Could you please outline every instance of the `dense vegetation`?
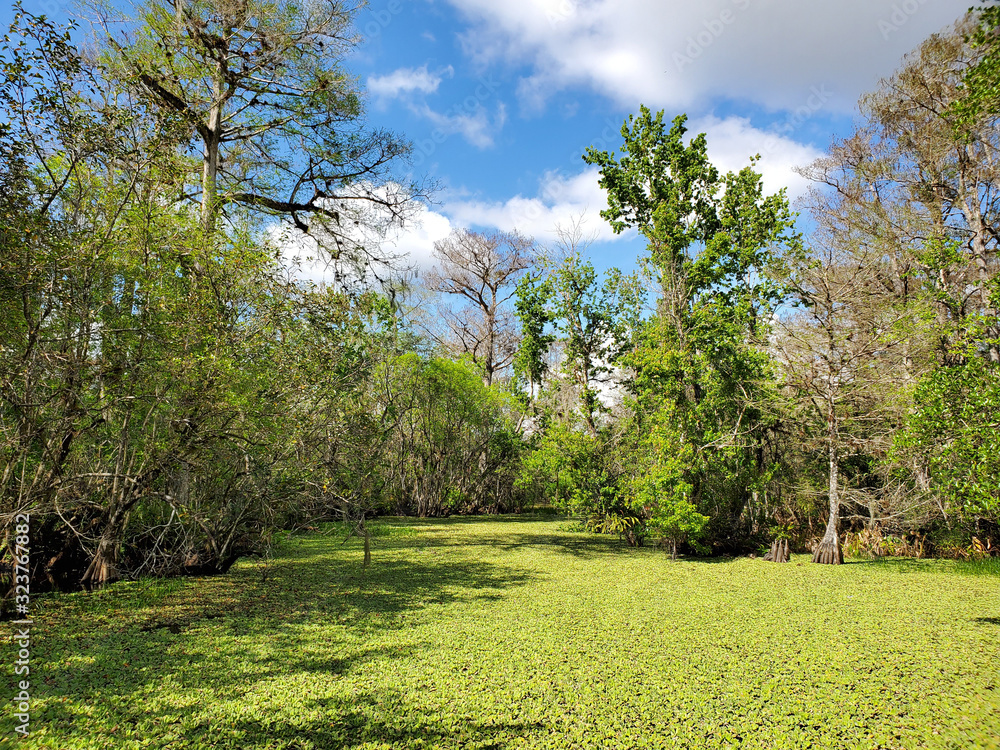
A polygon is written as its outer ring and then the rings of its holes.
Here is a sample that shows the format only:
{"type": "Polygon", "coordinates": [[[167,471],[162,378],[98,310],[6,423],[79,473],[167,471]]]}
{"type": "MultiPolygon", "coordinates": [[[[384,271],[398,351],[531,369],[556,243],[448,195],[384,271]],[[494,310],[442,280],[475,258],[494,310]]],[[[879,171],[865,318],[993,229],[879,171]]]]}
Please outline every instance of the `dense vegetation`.
{"type": "Polygon", "coordinates": [[[297,538],[272,562],[240,561],[227,576],[122,583],[99,592],[44,597],[35,616],[46,625],[34,656],[43,676],[32,734],[18,747],[59,750],[155,748],[277,750],[320,748],[608,748],[906,748],[995,748],[1000,731],[1000,693],[995,666],[1000,656],[996,574],[974,575],[976,564],[939,560],[894,560],[850,563],[841,567],[810,565],[805,554],[780,567],[745,558],[707,558],[677,562],[652,549],[627,549],[615,539],[566,529],[566,521],[524,515],[497,519],[392,519],[372,525],[377,561],[365,571],[357,538],[344,545],[340,528],[297,538]]]}
{"type": "Polygon", "coordinates": [[[352,13],[337,1],[149,0],[130,16],[94,0],[94,52],[80,54],[67,32],[20,8],[0,60],[0,396],[0,502],[6,575],[12,571],[17,514],[31,514],[32,585],[68,588],[148,575],[224,572],[243,555],[267,555],[276,533],[339,517],[368,542],[367,519],[386,512],[427,516],[513,511],[545,503],[583,517],[589,529],[680,553],[747,553],[783,538],[821,562],[841,562],[844,538],[856,553],[987,556],[1000,547],[1000,331],[997,15],[995,7],[927,40],[892,77],[862,100],[858,130],[807,171],[817,185],[806,206],[812,230],[804,237],[784,193],[766,194],[751,154],[743,171],[721,175],[708,159],[706,139],[643,107],[624,124],[618,152],[589,150],[582,158],[599,168],[614,231],[639,230],[649,249],[635,274],[594,272],[580,228],[566,228],[557,247],[542,247],[517,233],[458,232],[437,247],[438,267],[418,280],[383,249],[385,231],[406,221],[424,190],[408,171],[405,139],[365,126],[363,95],[344,66],[352,13]],[[290,245],[311,248],[336,268],[338,284],[316,288],[290,277],[282,255],[290,245]]]}

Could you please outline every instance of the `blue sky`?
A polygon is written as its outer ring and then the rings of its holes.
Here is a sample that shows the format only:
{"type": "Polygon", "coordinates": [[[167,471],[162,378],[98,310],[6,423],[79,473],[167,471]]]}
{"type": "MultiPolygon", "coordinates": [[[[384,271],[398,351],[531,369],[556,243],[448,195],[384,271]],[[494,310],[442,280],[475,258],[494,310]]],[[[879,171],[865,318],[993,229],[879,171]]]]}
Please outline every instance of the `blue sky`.
{"type": "MultiPolygon", "coordinates": [[[[579,158],[587,146],[616,150],[622,121],[644,104],[671,117],[686,112],[692,133],[706,131],[711,159],[723,170],[738,170],[757,152],[768,190],[786,187],[794,200],[808,184],[792,170],[821,156],[833,138],[850,134],[859,96],[896,70],[904,55],[929,35],[955,22],[968,8],[969,0],[627,0],[373,0],[355,15],[360,44],[346,63],[368,92],[368,116],[372,124],[397,131],[413,141],[412,177],[437,182],[433,200],[393,242],[417,263],[428,264],[434,243],[454,228],[519,230],[545,244],[553,241],[557,228],[582,219],[584,231],[597,237],[590,251],[596,266],[632,267],[643,246],[635,236],[615,237],[598,214],[605,202],[594,171],[579,158]]],[[[63,21],[73,6],[61,0],[24,0],[25,8],[63,21]]],[[[0,15],[9,20],[9,5],[0,15]]]]}
{"type": "Polygon", "coordinates": [[[792,170],[822,155],[832,139],[850,134],[859,96],[895,71],[905,54],[931,34],[955,22],[969,7],[968,0],[709,0],[702,2],[658,0],[375,0],[356,17],[363,42],[349,64],[369,89],[369,116],[374,123],[400,131],[415,142],[414,175],[434,178],[440,186],[419,227],[407,230],[398,242],[420,261],[428,257],[433,243],[454,227],[517,229],[543,242],[552,242],[555,228],[582,216],[586,231],[598,235],[590,251],[597,266],[631,266],[643,247],[635,237],[615,238],[597,214],[604,204],[595,173],[579,158],[589,144],[612,150],[619,146],[621,122],[642,103],[671,117],[686,112],[692,132],[707,132],[711,158],[724,170],[741,168],[757,152],[768,189],[788,188],[792,198],[802,195],[808,184],[792,170]]]}

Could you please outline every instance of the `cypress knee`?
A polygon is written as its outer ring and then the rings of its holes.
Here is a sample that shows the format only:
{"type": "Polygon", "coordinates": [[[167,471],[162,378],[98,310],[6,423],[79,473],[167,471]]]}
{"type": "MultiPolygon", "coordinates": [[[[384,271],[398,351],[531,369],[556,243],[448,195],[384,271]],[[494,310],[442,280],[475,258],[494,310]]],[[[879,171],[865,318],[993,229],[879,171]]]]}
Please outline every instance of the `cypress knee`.
{"type": "Polygon", "coordinates": [[[767,561],[778,562],[790,562],[790,548],[788,540],[775,540],[772,544],[770,551],[762,558],[767,561]]]}

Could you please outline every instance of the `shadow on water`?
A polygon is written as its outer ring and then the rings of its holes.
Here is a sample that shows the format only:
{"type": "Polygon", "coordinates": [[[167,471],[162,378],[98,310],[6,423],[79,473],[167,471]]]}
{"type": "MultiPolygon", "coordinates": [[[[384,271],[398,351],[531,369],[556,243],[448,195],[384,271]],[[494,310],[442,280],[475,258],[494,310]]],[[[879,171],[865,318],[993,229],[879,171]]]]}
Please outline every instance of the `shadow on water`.
{"type": "Polygon", "coordinates": [[[324,719],[313,722],[311,713],[287,714],[279,710],[265,716],[244,710],[220,727],[208,721],[199,724],[183,701],[198,689],[199,714],[207,692],[209,702],[230,700],[249,704],[251,690],[258,695],[277,678],[308,674],[334,678],[363,668],[372,661],[404,658],[424,647],[409,631],[412,616],[425,607],[455,602],[487,601],[502,598],[507,590],[529,584],[534,573],[514,567],[473,560],[378,560],[367,572],[353,562],[322,562],[323,544],[292,547],[290,556],[272,567],[265,582],[258,565],[235,570],[230,576],[200,580],[154,603],[118,600],[122,613],[83,624],[85,610],[99,612],[99,599],[79,600],[77,621],[48,639],[43,676],[37,695],[46,699],[43,721],[58,746],[105,747],[116,726],[143,726],[156,735],[173,736],[183,721],[184,747],[251,748],[282,740],[280,747],[349,747],[369,741],[408,743],[422,737],[429,745],[465,742],[488,748],[495,737],[511,739],[536,731],[531,725],[485,725],[475,717],[426,718],[411,702],[415,698],[382,688],[344,700],[316,699],[324,719]],[[157,711],[142,704],[141,694],[157,700],[157,711]],[[318,639],[316,626],[336,626],[318,639]],[[97,714],[84,717],[78,712],[96,708],[97,714]]]}
{"type": "Polygon", "coordinates": [[[845,560],[844,566],[873,566],[899,573],[928,573],[941,572],[940,561],[936,560],[901,557],[886,557],[882,558],[845,560]]]}
{"type": "MultiPolygon", "coordinates": [[[[322,713],[324,719],[295,725],[276,723],[266,718],[241,718],[228,731],[236,737],[258,737],[270,747],[351,748],[373,743],[380,747],[443,747],[504,748],[544,732],[546,726],[537,722],[488,722],[481,716],[467,716],[458,721],[423,715],[419,711],[407,710],[407,699],[396,691],[354,694],[348,699],[322,699],[313,703],[322,713]]],[[[212,722],[203,722],[192,730],[185,732],[186,737],[202,738],[209,743],[217,742],[218,731],[212,722]]]]}

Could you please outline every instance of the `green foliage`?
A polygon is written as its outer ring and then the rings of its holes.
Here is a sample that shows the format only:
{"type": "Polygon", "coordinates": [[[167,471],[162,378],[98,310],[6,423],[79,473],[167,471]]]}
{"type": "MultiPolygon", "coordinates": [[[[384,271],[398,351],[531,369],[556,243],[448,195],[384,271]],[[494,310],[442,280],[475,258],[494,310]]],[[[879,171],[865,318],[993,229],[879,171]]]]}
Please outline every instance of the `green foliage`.
{"type": "Polygon", "coordinates": [[[976,28],[972,36],[973,45],[981,51],[975,63],[964,72],[964,97],[953,105],[952,110],[957,117],[956,128],[960,133],[966,133],[969,126],[979,120],[995,118],[1000,112],[1000,39],[997,34],[1000,29],[1000,5],[994,4],[972,9],[978,11],[976,28]]]}
{"type": "Polygon", "coordinates": [[[905,429],[896,434],[893,457],[898,462],[905,456],[915,456],[929,467],[931,490],[949,513],[956,513],[968,522],[978,517],[1000,522],[1000,425],[996,418],[1000,405],[1000,367],[971,352],[963,364],[939,368],[926,375],[918,385],[914,397],[915,408],[905,429]]]}
{"type": "MultiPolygon", "coordinates": [[[[299,537],[280,552],[263,580],[264,562],[242,560],[229,576],[117,584],[97,593],[36,597],[36,622],[45,622],[44,637],[32,643],[33,719],[30,736],[17,744],[26,750],[174,748],[261,750],[353,748],[654,748],[793,750],[799,748],[991,748],[1000,732],[995,665],[1000,657],[995,574],[975,574],[970,563],[900,559],[840,566],[773,565],[747,559],[671,562],[653,549],[624,550],[616,540],[560,530],[560,520],[513,519],[380,520],[373,565],[363,570],[357,538],[344,543],[336,535],[299,537]]],[[[14,696],[14,673],[6,669],[0,690],[14,696]]]]}
{"type": "Polygon", "coordinates": [[[705,531],[709,517],[701,513],[691,501],[697,464],[694,446],[684,440],[683,430],[678,430],[679,421],[667,411],[660,411],[654,415],[649,435],[643,441],[640,449],[639,468],[632,477],[629,494],[634,509],[644,517],[650,531],[671,547],[672,555],[676,557],[678,547],[687,542],[697,543],[705,531]]]}
{"type": "Polygon", "coordinates": [[[553,321],[547,306],[550,302],[552,294],[551,282],[525,274],[518,283],[516,291],[515,313],[521,325],[521,340],[513,363],[516,376],[533,392],[536,385],[540,386],[547,369],[544,357],[555,338],[554,334],[547,332],[547,328],[553,321]]]}
{"type": "MultiPolygon", "coordinates": [[[[0,103],[28,116],[4,121],[0,134],[3,215],[11,217],[0,230],[0,478],[0,515],[31,511],[37,525],[35,584],[73,586],[139,575],[225,571],[239,555],[266,552],[277,528],[330,512],[322,491],[332,438],[351,424],[370,425],[342,395],[360,392],[370,367],[388,348],[395,328],[388,302],[376,295],[324,293],[282,281],[277,255],[249,213],[230,206],[224,231],[205,234],[185,205],[163,197],[181,194],[190,169],[180,148],[196,123],[181,113],[140,105],[74,49],[66,31],[19,9],[2,51],[0,103]]],[[[363,473],[351,485],[351,497],[378,494],[363,473]]],[[[131,51],[170,54],[144,37],[131,51]]],[[[254,179],[267,180],[266,165],[257,164],[254,179]]],[[[254,12],[266,13],[277,6],[254,3],[254,12]]],[[[193,14],[207,10],[208,4],[191,4],[193,14]]],[[[196,34],[187,40],[196,46],[206,40],[196,34]]]]}
{"type": "Polygon", "coordinates": [[[609,477],[601,455],[599,438],[567,421],[553,421],[523,459],[517,485],[566,513],[581,514],[599,513],[614,501],[609,497],[609,477]]]}
{"type": "Polygon", "coordinates": [[[592,263],[584,259],[579,251],[574,250],[547,268],[549,275],[541,292],[548,300],[547,320],[551,321],[563,344],[563,371],[575,388],[579,399],[579,412],[587,429],[596,437],[598,430],[598,415],[606,410],[599,396],[599,384],[607,381],[613,366],[628,347],[639,324],[644,293],[637,275],[625,275],[612,267],[602,284],[592,263]]]}
{"type": "Polygon", "coordinates": [[[600,167],[600,184],[608,193],[608,209],[602,213],[617,233],[634,226],[648,241],[647,271],[661,286],[656,313],[642,328],[622,361],[634,374],[636,424],[643,438],[634,461],[633,504],[652,516],[661,530],[669,529],[674,541],[699,535],[705,528],[700,518],[710,517],[716,542],[733,544],[735,524],[757,512],[749,504],[768,482],[774,466],[765,442],[771,421],[766,415],[772,377],[770,357],[763,346],[770,316],[787,293],[781,282],[787,258],[801,252],[785,192],[765,196],[760,175],[751,167],[722,176],[708,160],[704,133],[685,143],[685,116],[676,117],[668,129],[662,115],[642,106],[638,116],[630,116],[621,130],[624,141],[621,157],[589,149],[584,160],[600,167]]]}
{"type": "Polygon", "coordinates": [[[203,156],[192,162],[173,187],[179,196],[199,202],[203,227],[211,231],[219,216],[243,215],[279,216],[315,237],[339,266],[359,271],[382,259],[358,233],[379,235],[390,216],[404,212],[410,194],[393,171],[398,160],[409,152],[408,143],[386,131],[368,128],[363,119],[362,93],[344,63],[355,41],[350,31],[355,7],[333,0],[246,0],[234,3],[205,0],[142,0],[123,13],[117,5],[96,0],[93,27],[98,32],[102,69],[116,87],[157,118],[172,119],[180,148],[203,156]],[[383,217],[369,210],[372,201],[387,209],[383,217]]]}
{"type": "Polygon", "coordinates": [[[398,509],[411,511],[423,516],[462,512],[513,510],[521,505],[513,487],[523,442],[515,424],[521,403],[500,385],[485,386],[482,371],[469,359],[454,361],[441,358],[425,359],[414,353],[408,353],[385,363],[386,370],[378,379],[388,378],[395,396],[392,410],[393,422],[385,434],[390,441],[383,463],[385,493],[393,498],[398,509]]]}

